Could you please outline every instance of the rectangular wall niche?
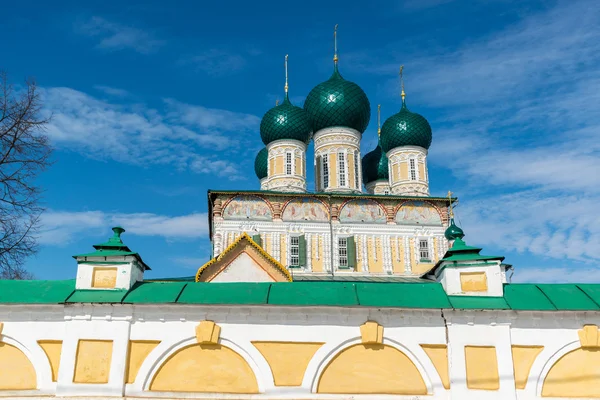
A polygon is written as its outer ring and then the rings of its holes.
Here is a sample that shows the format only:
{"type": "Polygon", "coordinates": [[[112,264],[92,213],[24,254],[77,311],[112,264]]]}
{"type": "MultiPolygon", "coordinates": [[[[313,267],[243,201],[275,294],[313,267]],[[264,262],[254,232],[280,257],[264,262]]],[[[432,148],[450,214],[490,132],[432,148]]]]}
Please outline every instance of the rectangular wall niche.
{"type": "Polygon", "coordinates": [[[115,288],[116,284],[117,274],[117,268],[97,267],[93,269],[92,288],[115,288]]]}
{"type": "Polygon", "coordinates": [[[465,346],[466,379],[468,388],[478,390],[498,390],[500,385],[499,380],[498,366],[496,348],[492,346],[465,346]]]}
{"type": "Polygon", "coordinates": [[[474,272],[466,273],[464,272],[460,274],[461,290],[464,292],[485,292],[488,290],[486,272],[474,272]]]}

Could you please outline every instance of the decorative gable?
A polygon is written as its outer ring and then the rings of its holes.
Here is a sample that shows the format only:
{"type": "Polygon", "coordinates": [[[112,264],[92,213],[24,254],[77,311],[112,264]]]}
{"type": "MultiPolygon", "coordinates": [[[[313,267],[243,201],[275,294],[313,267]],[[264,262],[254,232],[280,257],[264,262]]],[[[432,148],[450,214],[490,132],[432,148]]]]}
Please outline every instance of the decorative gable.
{"type": "Polygon", "coordinates": [[[292,281],[291,276],[285,267],[273,258],[245,233],[244,233],[217,257],[211,260],[199,269],[196,275],[196,282],[279,282],[292,281]]]}

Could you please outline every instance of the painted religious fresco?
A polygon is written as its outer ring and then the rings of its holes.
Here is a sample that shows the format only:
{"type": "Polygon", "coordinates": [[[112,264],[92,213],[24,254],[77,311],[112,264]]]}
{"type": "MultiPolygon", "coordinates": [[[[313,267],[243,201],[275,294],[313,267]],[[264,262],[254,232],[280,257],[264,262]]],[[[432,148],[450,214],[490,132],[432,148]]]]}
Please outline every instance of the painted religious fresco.
{"type": "Polygon", "coordinates": [[[386,223],[386,215],[384,210],[374,201],[365,199],[359,199],[348,202],[342,209],[339,215],[340,222],[353,222],[376,223],[386,223]]]}
{"type": "Polygon", "coordinates": [[[223,212],[223,219],[244,220],[272,220],[272,214],[268,206],[265,201],[257,197],[242,195],[236,197],[227,204],[223,212]]]}
{"type": "Polygon", "coordinates": [[[403,225],[413,225],[417,224],[422,225],[443,225],[438,211],[434,207],[427,203],[422,201],[410,201],[403,204],[398,211],[396,215],[396,223],[403,225]]]}
{"type": "Polygon", "coordinates": [[[328,221],[328,213],[326,207],[319,201],[313,198],[306,197],[308,198],[298,198],[290,201],[286,206],[282,214],[282,219],[285,221],[328,221]]]}

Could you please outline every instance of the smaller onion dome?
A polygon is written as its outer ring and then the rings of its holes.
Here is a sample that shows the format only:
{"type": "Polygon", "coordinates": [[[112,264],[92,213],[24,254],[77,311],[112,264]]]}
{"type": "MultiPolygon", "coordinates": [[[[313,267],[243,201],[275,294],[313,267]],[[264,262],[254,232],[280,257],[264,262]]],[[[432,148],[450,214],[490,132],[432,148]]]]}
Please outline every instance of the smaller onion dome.
{"type": "Polygon", "coordinates": [[[452,241],[457,239],[462,239],[465,235],[462,229],[459,227],[455,225],[454,218],[451,218],[450,224],[448,228],[447,228],[445,232],[445,236],[447,240],[452,241]]]}
{"type": "Polygon", "coordinates": [[[427,120],[419,114],[410,112],[403,101],[402,107],[399,113],[392,116],[385,121],[382,127],[381,140],[381,146],[386,153],[396,147],[409,146],[419,146],[428,149],[432,141],[432,130],[427,120]]]}
{"type": "Polygon", "coordinates": [[[274,141],[284,139],[294,139],[308,144],[312,136],[311,124],[308,115],[302,108],[292,105],[286,92],[284,100],[282,104],[278,105],[266,112],[262,119],[260,126],[260,132],[263,143],[266,145],[274,141]]]}
{"type": "Polygon", "coordinates": [[[304,108],[309,114],[314,132],[325,128],[338,126],[351,128],[363,133],[367,128],[371,114],[370,103],[364,91],[355,83],[344,79],[338,71],[337,63],[335,63],[333,75],[326,81],[319,84],[310,91],[304,103],[304,108]]]}
{"type": "Polygon", "coordinates": [[[266,148],[262,148],[257,154],[254,165],[255,173],[259,180],[265,179],[268,175],[268,152],[266,148]]]}
{"type": "Polygon", "coordinates": [[[379,180],[389,180],[389,171],[388,158],[381,148],[380,139],[381,130],[380,125],[380,105],[378,105],[378,143],[375,149],[364,156],[362,160],[363,182],[366,185],[371,182],[379,180]]]}

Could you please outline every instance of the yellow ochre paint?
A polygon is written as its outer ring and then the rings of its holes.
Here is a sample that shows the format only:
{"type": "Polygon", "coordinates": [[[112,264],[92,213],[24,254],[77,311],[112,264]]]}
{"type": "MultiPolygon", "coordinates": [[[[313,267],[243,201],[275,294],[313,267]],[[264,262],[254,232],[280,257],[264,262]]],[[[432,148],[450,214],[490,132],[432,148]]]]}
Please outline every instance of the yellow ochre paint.
{"type": "Polygon", "coordinates": [[[251,342],[259,351],[267,361],[273,374],[275,386],[301,386],[306,368],[317,350],[324,344],[322,343],[284,342],[251,342]]]}
{"type": "Polygon", "coordinates": [[[18,348],[4,342],[0,342],[0,390],[32,390],[37,388],[37,381],[36,372],[32,364],[26,355],[18,348]]]}
{"type": "Polygon", "coordinates": [[[113,340],[79,340],[77,348],[73,381],[75,383],[92,383],[99,384],[108,383],[110,374],[112,356],[113,340]]]}
{"type": "Polygon", "coordinates": [[[492,346],[465,346],[466,378],[468,388],[478,390],[498,390],[500,384],[496,348],[492,346]]]}
{"type": "Polygon", "coordinates": [[[62,341],[50,340],[42,340],[37,342],[43,350],[47,357],[51,367],[52,373],[52,381],[57,382],[60,359],[62,347],[62,341]]]}
{"type": "Polygon", "coordinates": [[[126,384],[134,383],[135,379],[140,368],[146,358],[158,345],[161,341],[133,340],[129,340],[129,349],[127,361],[126,376],[126,384]]]}
{"type": "Polygon", "coordinates": [[[586,349],[579,348],[564,355],[552,366],[544,381],[542,391],[542,397],[596,398],[600,398],[600,348],[586,349]]]}
{"type": "Polygon", "coordinates": [[[445,389],[450,389],[450,384],[448,366],[448,353],[446,345],[428,345],[422,344],[421,346],[428,356],[432,362],[436,370],[440,376],[442,383],[445,389]]]}
{"type": "Polygon", "coordinates": [[[513,366],[515,382],[515,387],[518,389],[525,389],[531,368],[536,358],[543,349],[543,346],[523,346],[513,345],[512,350],[513,366]]]}
{"type": "Polygon", "coordinates": [[[110,268],[98,267],[93,269],[92,287],[97,288],[115,288],[116,284],[117,274],[117,268],[110,268]]]}
{"type": "Polygon", "coordinates": [[[462,272],[460,274],[461,290],[464,292],[484,292],[488,290],[486,272],[462,272]]]}

